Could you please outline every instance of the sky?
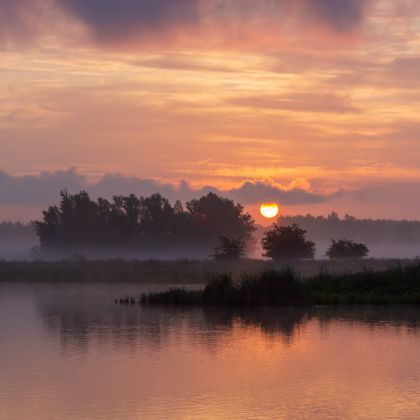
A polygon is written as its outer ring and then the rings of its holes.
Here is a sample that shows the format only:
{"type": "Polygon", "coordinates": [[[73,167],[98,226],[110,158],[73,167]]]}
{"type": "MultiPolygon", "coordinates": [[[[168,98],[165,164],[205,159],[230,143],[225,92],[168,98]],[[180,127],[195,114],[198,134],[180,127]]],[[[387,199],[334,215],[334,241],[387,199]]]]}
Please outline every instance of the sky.
{"type": "Polygon", "coordinates": [[[420,0],[101,0],[0,0],[0,219],[29,219],[39,216],[41,209],[58,201],[59,190],[65,188],[75,192],[85,188],[94,195],[110,196],[131,191],[142,195],[157,192],[185,200],[211,189],[241,202],[256,215],[261,201],[278,201],[283,214],[309,213],[326,214],[333,210],[362,217],[420,219],[420,0]]]}

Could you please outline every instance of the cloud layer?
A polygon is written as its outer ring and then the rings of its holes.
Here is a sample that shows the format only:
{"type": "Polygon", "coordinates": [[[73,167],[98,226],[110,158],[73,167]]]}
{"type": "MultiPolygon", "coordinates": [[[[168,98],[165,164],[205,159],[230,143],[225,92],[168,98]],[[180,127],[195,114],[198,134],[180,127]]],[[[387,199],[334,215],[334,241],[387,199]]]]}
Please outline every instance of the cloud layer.
{"type": "Polygon", "coordinates": [[[150,32],[158,32],[170,28],[195,24],[199,21],[199,5],[197,0],[116,0],[58,0],[59,4],[65,9],[87,24],[97,37],[105,41],[117,38],[132,37],[139,35],[144,35],[150,32]]]}
{"type": "Polygon", "coordinates": [[[284,27],[288,30],[295,24],[299,30],[320,27],[338,34],[345,34],[358,29],[365,19],[368,4],[376,0],[274,0],[97,0],[0,0],[0,38],[3,42],[12,41],[51,31],[51,14],[57,19],[60,14],[60,31],[72,20],[79,24],[84,25],[93,38],[99,42],[111,44],[129,42],[136,40],[154,43],[163,36],[168,43],[168,34],[174,39],[179,37],[184,40],[196,41],[198,36],[204,43],[211,45],[215,38],[219,38],[224,43],[246,37],[250,40],[257,38],[257,43],[264,39],[270,38],[275,32],[279,38],[285,35],[284,27]]]}
{"type": "Polygon", "coordinates": [[[356,189],[344,189],[334,192],[316,193],[309,190],[310,184],[299,180],[284,187],[267,182],[251,181],[244,182],[237,187],[224,189],[210,186],[194,188],[184,181],[177,184],[171,184],[152,179],[144,179],[116,174],[107,174],[95,182],[89,182],[86,177],[78,173],[73,168],[63,171],[43,172],[38,175],[14,176],[0,170],[0,220],[19,220],[26,221],[39,218],[43,209],[59,202],[59,191],[66,189],[73,194],[85,189],[93,198],[102,197],[111,199],[113,195],[126,195],[133,193],[139,196],[149,196],[155,193],[160,193],[172,202],[179,199],[184,203],[193,198],[197,198],[211,191],[245,205],[247,209],[256,215],[261,202],[273,201],[279,203],[284,214],[328,214],[334,210],[343,215],[347,213],[361,217],[406,219],[419,220],[416,209],[420,208],[420,183],[416,181],[405,181],[390,183],[379,182],[366,186],[360,186],[356,189]],[[406,206],[402,209],[400,203],[406,206]]]}
{"type": "Polygon", "coordinates": [[[319,203],[326,200],[327,196],[318,195],[299,188],[285,189],[261,182],[246,182],[238,188],[225,190],[209,186],[197,189],[192,188],[184,180],[177,185],[159,182],[152,179],[143,179],[115,174],[104,175],[98,182],[90,183],[85,176],[78,174],[73,168],[65,171],[45,172],[38,175],[20,176],[12,176],[0,170],[0,205],[42,205],[46,206],[55,203],[59,200],[59,192],[64,189],[74,193],[84,190],[88,191],[94,197],[100,197],[110,198],[114,195],[126,195],[132,193],[141,196],[148,196],[155,193],[160,193],[172,201],[179,199],[185,201],[199,197],[211,191],[221,195],[235,199],[245,205],[257,204],[265,200],[279,201],[284,205],[319,203]]]}
{"type": "Polygon", "coordinates": [[[419,90],[420,0],[147,0],[0,0],[0,167],[8,172],[0,174],[2,208],[14,217],[16,205],[23,211],[37,203],[38,210],[58,200],[58,191],[65,186],[72,191],[87,189],[97,195],[135,192],[146,195],[160,190],[167,197],[184,199],[213,188],[252,207],[259,200],[271,199],[287,204],[290,211],[329,212],[341,199],[341,209],[359,214],[417,218],[420,171],[419,113],[419,90]],[[76,171],[53,172],[25,178],[8,175],[76,166],[84,174],[135,174],[136,178],[107,175],[92,185],[76,171]],[[197,190],[190,185],[211,185],[207,190],[197,190]],[[345,190],[342,195],[328,195],[336,190],[345,190]],[[178,183],[181,178],[191,183],[178,183]],[[292,183],[299,179],[309,182],[292,183]]]}

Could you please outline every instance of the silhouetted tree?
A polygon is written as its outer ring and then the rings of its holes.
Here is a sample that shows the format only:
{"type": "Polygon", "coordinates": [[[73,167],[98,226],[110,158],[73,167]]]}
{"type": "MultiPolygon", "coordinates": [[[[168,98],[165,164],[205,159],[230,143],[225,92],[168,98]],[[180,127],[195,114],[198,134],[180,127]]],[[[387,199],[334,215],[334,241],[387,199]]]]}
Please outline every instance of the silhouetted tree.
{"type": "Polygon", "coordinates": [[[244,257],[245,244],[241,238],[236,238],[221,236],[219,239],[219,243],[214,249],[214,254],[212,255],[215,259],[234,260],[240,259],[243,255],[244,257]]]}
{"type": "Polygon", "coordinates": [[[219,196],[211,192],[205,196],[190,201],[186,204],[188,212],[191,216],[195,231],[198,236],[203,239],[214,242],[222,235],[233,237],[238,237],[244,240],[250,238],[252,233],[255,229],[254,221],[251,215],[244,212],[243,206],[238,203],[236,204],[231,200],[219,196]]]}
{"type": "Polygon", "coordinates": [[[73,196],[66,191],[62,191],[60,206],[51,206],[48,210],[43,212],[44,222],[35,222],[35,228],[40,238],[41,245],[56,246],[70,245],[76,246],[95,241],[100,241],[102,228],[101,224],[102,220],[98,215],[98,204],[90,200],[89,195],[84,191],[73,196]]]}
{"type": "Polygon", "coordinates": [[[102,235],[105,245],[107,242],[109,246],[128,246],[135,247],[139,245],[140,231],[140,222],[141,206],[140,199],[133,194],[126,196],[114,196],[111,204],[106,200],[99,198],[98,202],[101,210],[98,216],[101,218],[104,231],[102,235]]]}
{"type": "Polygon", "coordinates": [[[309,259],[314,257],[315,249],[315,244],[312,242],[305,239],[306,230],[300,228],[297,224],[293,224],[290,226],[280,226],[275,223],[271,230],[265,232],[262,241],[262,246],[265,252],[264,256],[277,260],[309,259]]]}
{"type": "Polygon", "coordinates": [[[100,197],[95,201],[90,198],[87,192],[83,191],[77,194],[70,194],[63,190],[60,195],[61,199],[59,206],[52,206],[43,212],[43,220],[35,222],[35,229],[40,239],[41,250],[56,251],[69,253],[101,250],[124,249],[146,253],[161,253],[165,251],[175,251],[177,255],[181,252],[204,256],[208,255],[214,243],[220,235],[248,240],[255,228],[253,218],[243,211],[242,206],[212,193],[187,203],[186,212],[178,200],[173,207],[167,199],[158,194],[154,194],[149,197],[137,197],[133,194],[126,196],[114,196],[111,202],[100,197]]]}
{"type": "Polygon", "coordinates": [[[326,253],[326,254],[330,259],[345,258],[358,258],[360,259],[365,257],[368,255],[369,251],[368,247],[364,244],[355,242],[350,240],[344,240],[332,240],[331,244],[326,253]]]}
{"type": "Polygon", "coordinates": [[[159,194],[154,194],[151,196],[146,198],[140,197],[140,231],[143,238],[149,246],[162,245],[166,246],[170,241],[173,234],[175,218],[175,213],[174,209],[170,204],[168,200],[159,194]]]}

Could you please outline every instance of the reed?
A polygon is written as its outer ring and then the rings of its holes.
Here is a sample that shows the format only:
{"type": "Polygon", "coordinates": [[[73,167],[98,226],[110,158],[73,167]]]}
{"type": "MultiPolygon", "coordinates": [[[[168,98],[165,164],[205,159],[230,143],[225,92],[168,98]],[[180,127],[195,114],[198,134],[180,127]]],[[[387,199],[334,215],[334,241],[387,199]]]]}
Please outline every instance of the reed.
{"type": "Polygon", "coordinates": [[[175,288],[162,292],[144,294],[140,299],[142,303],[176,304],[235,305],[285,305],[346,304],[420,304],[420,262],[405,266],[396,265],[383,271],[366,270],[361,272],[338,274],[333,274],[324,270],[318,274],[307,278],[302,277],[296,270],[284,269],[280,271],[269,270],[254,274],[243,274],[239,281],[235,281],[231,274],[218,274],[213,276],[203,290],[189,290],[185,288],[175,288]]]}

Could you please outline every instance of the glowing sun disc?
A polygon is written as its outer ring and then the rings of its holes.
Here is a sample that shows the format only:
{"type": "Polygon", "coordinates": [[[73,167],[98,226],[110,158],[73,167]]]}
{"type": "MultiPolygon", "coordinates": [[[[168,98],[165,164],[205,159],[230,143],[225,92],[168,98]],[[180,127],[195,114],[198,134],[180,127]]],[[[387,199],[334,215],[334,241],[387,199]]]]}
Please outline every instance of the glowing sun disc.
{"type": "Polygon", "coordinates": [[[263,203],[260,207],[260,211],[263,217],[271,219],[277,216],[279,212],[279,208],[277,204],[275,203],[263,203]]]}

